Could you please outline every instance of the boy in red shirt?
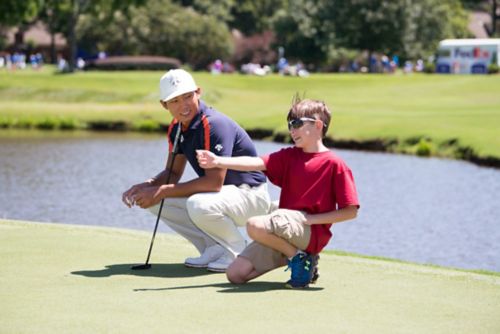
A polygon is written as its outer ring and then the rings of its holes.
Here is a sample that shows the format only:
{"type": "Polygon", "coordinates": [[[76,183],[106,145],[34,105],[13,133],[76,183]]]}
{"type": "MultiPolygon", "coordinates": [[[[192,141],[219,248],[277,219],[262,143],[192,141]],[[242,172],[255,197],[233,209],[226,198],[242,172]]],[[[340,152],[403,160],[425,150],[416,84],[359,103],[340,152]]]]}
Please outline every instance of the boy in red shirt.
{"type": "Polygon", "coordinates": [[[271,182],[281,188],[279,209],[267,215],[250,218],[247,223],[248,234],[253,240],[228,268],[226,274],[230,282],[237,284],[245,283],[271,270],[287,264],[291,271],[291,278],[287,283],[287,287],[296,288],[305,288],[316,279],[314,275],[317,263],[318,253],[326,246],[332,235],[330,228],[332,224],[352,219],[356,217],[359,206],[354,180],[350,169],[342,160],[325,146],[322,140],[328,130],[331,114],[324,102],[306,99],[302,101],[298,100],[293,103],[287,117],[289,132],[296,145],[262,157],[221,157],[204,150],[197,151],[198,164],[204,168],[224,168],[243,171],[263,170],[271,182]]]}

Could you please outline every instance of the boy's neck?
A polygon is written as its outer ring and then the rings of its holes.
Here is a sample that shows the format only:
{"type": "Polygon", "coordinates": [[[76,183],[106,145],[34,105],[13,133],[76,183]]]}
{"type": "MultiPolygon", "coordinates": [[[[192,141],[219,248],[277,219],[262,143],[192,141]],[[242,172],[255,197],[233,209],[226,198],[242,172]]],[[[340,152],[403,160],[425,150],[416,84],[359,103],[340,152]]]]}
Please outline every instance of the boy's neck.
{"type": "Polygon", "coordinates": [[[317,153],[322,152],[329,151],[329,150],[323,143],[321,139],[318,140],[301,148],[306,153],[317,153]]]}

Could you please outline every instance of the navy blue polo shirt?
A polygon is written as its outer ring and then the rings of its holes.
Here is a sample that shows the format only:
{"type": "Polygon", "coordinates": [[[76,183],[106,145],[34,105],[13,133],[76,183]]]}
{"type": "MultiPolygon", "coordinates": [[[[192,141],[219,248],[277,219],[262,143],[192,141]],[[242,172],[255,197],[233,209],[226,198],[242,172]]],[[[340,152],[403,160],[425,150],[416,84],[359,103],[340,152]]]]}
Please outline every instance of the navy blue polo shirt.
{"type": "MultiPolygon", "coordinates": [[[[199,111],[197,115],[193,118],[187,130],[181,132],[178,148],[178,153],[185,155],[190,164],[198,176],[205,176],[205,170],[199,166],[196,157],[196,149],[203,149],[208,150],[219,156],[257,156],[256,150],[254,145],[247,133],[235,122],[225,115],[208,106],[200,99],[199,111]]],[[[246,184],[250,186],[258,186],[266,181],[265,175],[259,171],[244,172],[228,170],[224,181],[224,185],[237,185],[246,184]]],[[[168,137],[171,150],[177,129],[182,124],[173,122],[169,129],[168,137]]]]}

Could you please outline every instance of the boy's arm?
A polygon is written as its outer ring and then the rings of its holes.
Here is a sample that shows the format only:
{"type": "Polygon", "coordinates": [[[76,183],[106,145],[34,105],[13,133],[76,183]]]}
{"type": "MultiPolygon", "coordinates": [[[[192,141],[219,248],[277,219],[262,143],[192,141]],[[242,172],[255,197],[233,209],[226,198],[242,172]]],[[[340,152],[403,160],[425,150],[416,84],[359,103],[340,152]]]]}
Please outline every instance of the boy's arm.
{"type": "Polygon", "coordinates": [[[197,150],[197,159],[200,166],[205,169],[216,168],[230,169],[240,171],[262,171],[267,170],[263,160],[259,157],[242,156],[238,157],[224,157],[218,156],[213,153],[209,151],[203,150],[197,150]]]}
{"type": "Polygon", "coordinates": [[[350,205],[346,207],[339,210],[336,210],[324,213],[316,214],[307,214],[306,217],[307,221],[306,222],[307,225],[324,224],[332,224],[356,218],[358,209],[358,206],[354,205],[350,205]]]}

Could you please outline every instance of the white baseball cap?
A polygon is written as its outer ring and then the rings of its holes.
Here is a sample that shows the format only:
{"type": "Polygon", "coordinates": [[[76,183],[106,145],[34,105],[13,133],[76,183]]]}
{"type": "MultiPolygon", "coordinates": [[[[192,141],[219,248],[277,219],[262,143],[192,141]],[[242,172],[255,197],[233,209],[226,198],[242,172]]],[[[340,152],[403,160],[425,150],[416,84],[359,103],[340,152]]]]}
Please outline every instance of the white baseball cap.
{"type": "Polygon", "coordinates": [[[166,102],[176,97],[189,92],[195,92],[198,88],[192,76],[187,71],[180,69],[173,69],[165,73],[160,80],[160,100],[166,102]]]}

